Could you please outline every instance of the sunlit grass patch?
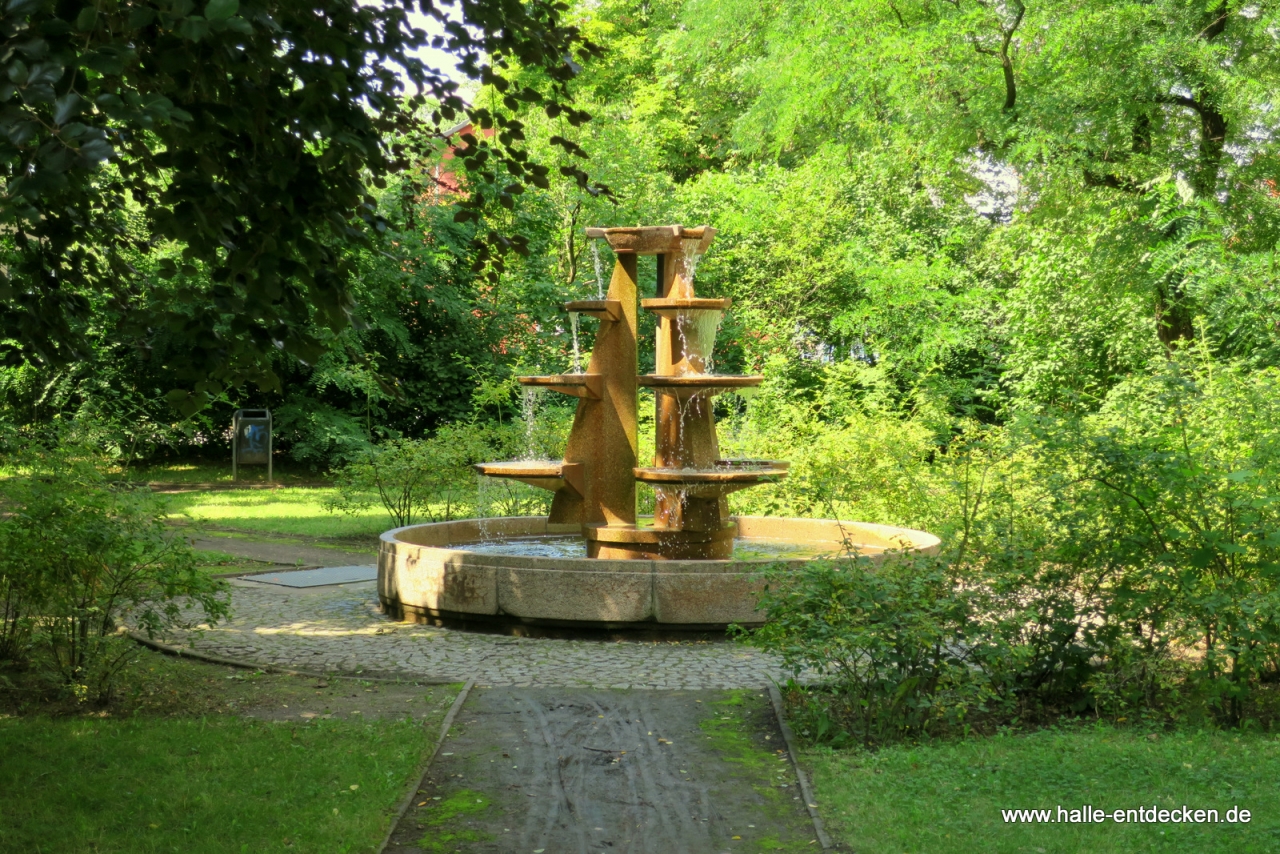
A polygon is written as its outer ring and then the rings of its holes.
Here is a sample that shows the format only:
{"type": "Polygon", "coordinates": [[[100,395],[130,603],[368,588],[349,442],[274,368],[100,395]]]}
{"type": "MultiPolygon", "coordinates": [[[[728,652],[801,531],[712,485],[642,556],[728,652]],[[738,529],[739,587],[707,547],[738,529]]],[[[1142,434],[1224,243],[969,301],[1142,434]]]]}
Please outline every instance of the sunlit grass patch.
{"type": "Polygon", "coordinates": [[[379,504],[353,513],[334,513],[326,509],[325,502],[335,495],[335,489],[323,487],[284,487],[270,490],[226,490],[180,493],[167,496],[172,518],[242,530],[316,537],[341,538],[377,535],[393,526],[389,516],[379,504]]]}
{"type": "Polygon", "coordinates": [[[814,751],[806,759],[813,768],[818,800],[831,833],[855,850],[939,854],[1087,851],[1120,854],[1139,851],[1239,854],[1280,851],[1280,739],[1270,734],[1199,731],[1160,733],[1100,726],[978,738],[958,742],[888,747],[872,752],[814,751]],[[1086,805],[1108,811],[1143,807],[1217,809],[1221,818],[1234,806],[1251,810],[1249,824],[1205,823],[1005,823],[1001,809],[1080,809],[1086,805]]]}
{"type": "MultiPolygon", "coordinates": [[[[189,484],[265,484],[267,480],[267,469],[265,465],[245,466],[240,467],[237,480],[233,482],[230,455],[224,460],[185,460],[136,463],[118,472],[131,481],[178,485],[189,484]]],[[[273,467],[273,482],[280,485],[313,484],[326,482],[326,475],[286,459],[278,459],[273,467]]]]}
{"type": "Polygon", "coordinates": [[[437,737],[439,725],[460,686],[424,686],[310,678],[235,669],[148,653],[124,673],[115,699],[103,712],[37,689],[19,673],[8,673],[14,689],[0,695],[0,851],[123,854],[182,851],[191,854],[279,851],[320,852],[374,852],[383,838],[395,809],[437,737]]]}

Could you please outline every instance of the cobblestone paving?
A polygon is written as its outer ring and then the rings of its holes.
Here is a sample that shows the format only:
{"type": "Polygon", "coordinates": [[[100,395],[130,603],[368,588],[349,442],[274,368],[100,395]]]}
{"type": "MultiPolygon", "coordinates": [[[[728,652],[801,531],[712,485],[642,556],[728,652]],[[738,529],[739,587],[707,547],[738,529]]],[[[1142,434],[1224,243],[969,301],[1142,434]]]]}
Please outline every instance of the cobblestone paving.
{"type": "Polygon", "coordinates": [[[374,583],[296,590],[239,580],[233,583],[233,619],[215,627],[175,634],[167,640],[208,654],[260,664],[271,664],[315,671],[366,672],[422,678],[475,679],[481,685],[686,689],[760,687],[786,678],[777,658],[731,642],[677,642],[532,639],[466,632],[391,621],[379,612],[374,583]]]}

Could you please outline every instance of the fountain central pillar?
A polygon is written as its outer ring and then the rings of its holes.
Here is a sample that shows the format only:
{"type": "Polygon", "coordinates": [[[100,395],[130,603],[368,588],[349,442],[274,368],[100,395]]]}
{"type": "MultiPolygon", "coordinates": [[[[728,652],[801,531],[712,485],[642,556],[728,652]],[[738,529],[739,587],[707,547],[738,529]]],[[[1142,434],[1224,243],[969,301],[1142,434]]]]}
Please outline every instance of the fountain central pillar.
{"type": "Polygon", "coordinates": [[[566,489],[556,493],[548,521],[556,523],[603,524],[607,526],[636,525],[636,487],[633,472],[638,456],[637,422],[638,418],[637,295],[638,258],[634,252],[618,252],[606,299],[614,305],[601,318],[586,374],[598,376],[599,396],[580,399],[564,458],[565,463],[583,465],[585,494],[575,495],[566,489]]]}

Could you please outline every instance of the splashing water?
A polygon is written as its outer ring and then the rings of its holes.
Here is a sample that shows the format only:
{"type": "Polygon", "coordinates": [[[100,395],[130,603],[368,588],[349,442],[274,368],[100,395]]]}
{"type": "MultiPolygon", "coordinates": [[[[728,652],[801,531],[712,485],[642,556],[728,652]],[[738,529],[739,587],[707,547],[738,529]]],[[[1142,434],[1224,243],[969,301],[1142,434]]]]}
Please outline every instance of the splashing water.
{"type": "Polygon", "coordinates": [[[495,479],[476,474],[476,504],[474,513],[477,523],[477,530],[481,541],[490,541],[494,539],[488,520],[493,514],[495,479]]]}
{"type": "Polygon", "coordinates": [[[521,460],[533,460],[537,458],[535,452],[535,427],[537,418],[538,398],[542,390],[534,387],[525,387],[523,391],[522,414],[525,424],[525,448],[521,460]]]}
{"type": "MultiPolygon", "coordinates": [[[[690,419],[697,416],[703,411],[703,406],[710,406],[710,399],[703,395],[698,394],[683,399],[678,396],[673,396],[675,403],[674,440],[671,448],[677,459],[684,460],[687,456],[686,436],[685,428],[690,419]]],[[[663,468],[670,468],[681,469],[687,467],[669,462],[663,468]]],[[[655,458],[655,465],[660,465],[655,458]]]]}
{"type": "Polygon", "coordinates": [[[679,341],[681,351],[685,356],[686,367],[682,373],[687,374],[712,374],[714,369],[714,344],[723,313],[709,309],[677,313],[675,328],[675,333],[679,341]]]}
{"type": "Polygon", "coordinates": [[[579,344],[579,312],[569,312],[572,335],[572,373],[577,374],[582,374],[581,358],[579,344]]]}
{"type": "Polygon", "coordinates": [[[695,275],[696,269],[702,256],[697,250],[700,242],[695,240],[682,240],[682,252],[684,261],[686,280],[690,287],[692,287],[695,275]]]}
{"type": "Polygon", "coordinates": [[[592,241],[591,245],[592,257],[596,281],[598,299],[604,299],[603,272],[602,260],[599,253],[599,241],[592,241]]]}
{"type": "Polygon", "coordinates": [[[665,502],[670,512],[680,515],[684,513],[688,506],[688,492],[686,488],[680,487],[669,487],[655,486],[654,490],[661,502],[665,502]]]}

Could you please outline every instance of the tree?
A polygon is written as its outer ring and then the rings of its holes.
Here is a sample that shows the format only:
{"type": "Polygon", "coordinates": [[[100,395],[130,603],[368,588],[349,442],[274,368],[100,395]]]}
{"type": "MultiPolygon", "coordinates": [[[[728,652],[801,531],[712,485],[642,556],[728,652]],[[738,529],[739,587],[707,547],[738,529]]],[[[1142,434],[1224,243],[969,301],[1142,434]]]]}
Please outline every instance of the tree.
{"type": "MultiPolygon", "coordinates": [[[[756,3],[689,0],[680,15],[685,26],[666,45],[687,78],[714,82],[713,104],[700,103],[702,86],[686,89],[696,108],[732,132],[735,161],[796,169],[841,147],[852,165],[879,157],[897,188],[915,187],[938,211],[975,209],[999,226],[975,257],[974,281],[1001,287],[989,324],[1008,337],[1010,388],[1042,400],[1097,399],[1123,374],[1182,346],[1202,329],[1213,345],[1243,356],[1237,342],[1267,340],[1280,298],[1270,274],[1280,230],[1280,198],[1273,179],[1280,166],[1280,129],[1273,98],[1280,85],[1280,40],[1275,3],[1063,2],[1056,0],[922,0],[756,3]],[[729,123],[722,118],[724,102],[742,105],[729,123]],[[1247,277],[1258,285],[1246,301],[1240,282],[1247,277]]],[[[890,350],[882,332],[871,348],[890,350]]]]}
{"type": "MultiPolygon", "coordinates": [[[[526,183],[545,184],[548,169],[529,159],[517,111],[534,105],[579,125],[590,117],[569,105],[569,83],[596,47],[563,17],[568,5],[558,2],[396,0],[376,7],[349,0],[211,0],[199,9],[192,0],[8,0],[0,24],[0,348],[6,363],[64,364],[85,354],[86,331],[97,314],[119,324],[142,351],[161,329],[186,345],[165,365],[180,384],[168,398],[186,412],[197,409],[226,387],[252,381],[266,388],[277,384],[269,355],[278,350],[315,362],[352,314],[350,245],[365,245],[385,227],[371,191],[428,149],[443,127],[463,116],[495,132],[490,139],[464,135],[462,156],[475,183],[458,216],[472,219],[490,203],[508,204],[526,183]],[[413,54],[428,45],[450,51],[462,72],[498,93],[501,106],[469,106],[457,83],[413,54]],[[157,256],[160,276],[176,281],[161,297],[146,293],[139,263],[157,256]],[[431,36],[409,23],[414,8],[441,24],[443,35],[431,36]]],[[[523,249],[519,239],[488,234],[491,247],[523,249]]],[[[594,191],[583,171],[571,165],[561,170],[594,191]]]]}

